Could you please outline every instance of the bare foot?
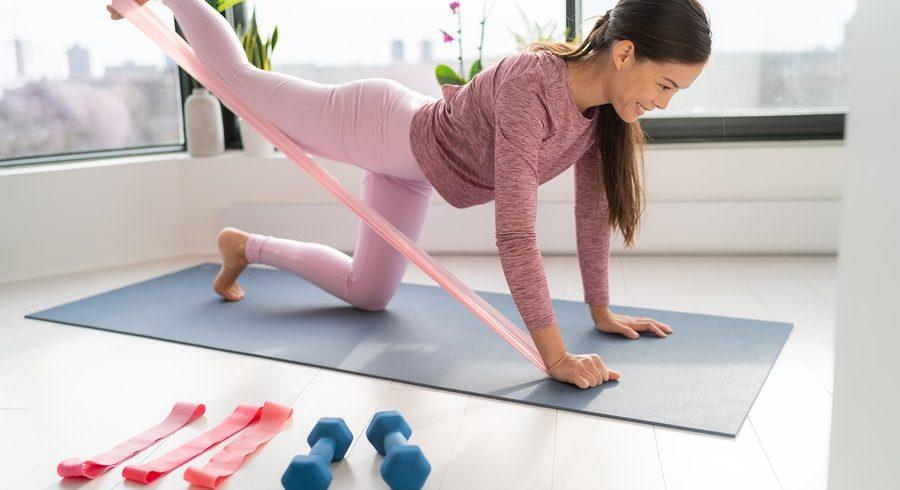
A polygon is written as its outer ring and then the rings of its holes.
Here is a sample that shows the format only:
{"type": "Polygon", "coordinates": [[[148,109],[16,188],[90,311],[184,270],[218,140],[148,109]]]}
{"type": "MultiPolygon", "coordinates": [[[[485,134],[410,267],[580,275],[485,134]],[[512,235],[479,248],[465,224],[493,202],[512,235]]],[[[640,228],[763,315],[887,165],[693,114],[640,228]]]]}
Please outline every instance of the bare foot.
{"type": "Polygon", "coordinates": [[[218,239],[218,247],[222,258],[223,264],[214,282],[213,289],[217,293],[230,301],[240,301],[245,294],[236,281],[238,277],[248,264],[245,254],[245,247],[249,234],[236,228],[226,227],[219,232],[218,239]]]}

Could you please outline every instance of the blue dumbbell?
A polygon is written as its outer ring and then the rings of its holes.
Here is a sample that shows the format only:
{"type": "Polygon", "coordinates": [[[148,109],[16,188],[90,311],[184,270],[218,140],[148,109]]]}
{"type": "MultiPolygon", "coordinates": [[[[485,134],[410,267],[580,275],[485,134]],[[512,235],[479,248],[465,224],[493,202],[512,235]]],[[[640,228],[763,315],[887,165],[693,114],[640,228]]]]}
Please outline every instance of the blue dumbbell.
{"type": "Polygon", "coordinates": [[[331,484],[332,476],[328,463],[342,460],[352,441],[353,436],[343,419],[323,417],[317,422],[306,440],[312,449],[308,455],[298,455],[293,458],[281,479],[282,486],[288,490],[296,490],[303,489],[315,490],[326,489],[331,484]]]}
{"type": "Polygon", "coordinates": [[[418,490],[423,486],[431,471],[431,466],[418,446],[408,444],[408,439],[413,431],[398,411],[383,411],[375,414],[366,431],[367,438],[375,448],[379,454],[386,455],[380,469],[382,477],[392,490],[418,490]]]}

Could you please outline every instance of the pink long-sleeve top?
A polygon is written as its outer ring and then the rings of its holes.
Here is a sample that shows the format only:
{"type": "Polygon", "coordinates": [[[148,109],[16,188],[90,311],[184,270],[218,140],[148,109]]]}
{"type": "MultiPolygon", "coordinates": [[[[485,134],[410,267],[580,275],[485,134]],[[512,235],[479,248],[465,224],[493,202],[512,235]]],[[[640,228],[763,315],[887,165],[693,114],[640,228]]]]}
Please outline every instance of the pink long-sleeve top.
{"type": "Polygon", "coordinates": [[[611,230],[607,220],[608,206],[601,178],[596,142],[597,106],[591,107],[583,114],[579,112],[573,98],[565,60],[550,52],[536,51],[509,55],[477,75],[466,85],[442,85],[443,98],[428,102],[418,109],[411,122],[410,141],[412,152],[436,191],[452,206],[458,209],[495,200],[495,238],[503,270],[515,303],[527,328],[532,331],[557,324],[535,232],[538,187],[574,164],[576,243],[586,302],[591,305],[607,305],[609,296],[607,272],[611,230]]]}

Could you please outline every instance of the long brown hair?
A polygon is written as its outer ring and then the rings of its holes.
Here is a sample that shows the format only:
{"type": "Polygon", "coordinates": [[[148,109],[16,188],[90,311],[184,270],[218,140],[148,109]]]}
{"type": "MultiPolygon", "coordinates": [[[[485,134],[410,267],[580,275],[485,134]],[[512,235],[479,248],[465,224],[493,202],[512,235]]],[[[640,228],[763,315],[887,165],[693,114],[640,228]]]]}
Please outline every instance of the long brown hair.
{"type": "MultiPolygon", "coordinates": [[[[628,40],[635,44],[635,59],[690,64],[707,62],[711,49],[711,33],[706,12],[698,0],[620,0],[617,4],[597,21],[592,30],[581,43],[542,41],[530,43],[524,51],[546,50],[567,60],[589,59],[609,51],[616,40],[628,40]]],[[[609,207],[609,224],[621,230],[626,246],[633,246],[635,234],[644,208],[643,177],[643,156],[645,136],[639,122],[627,123],[620,118],[610,103],[598,107],[597,142],[602,171],[601,175],[609,207]]]]}

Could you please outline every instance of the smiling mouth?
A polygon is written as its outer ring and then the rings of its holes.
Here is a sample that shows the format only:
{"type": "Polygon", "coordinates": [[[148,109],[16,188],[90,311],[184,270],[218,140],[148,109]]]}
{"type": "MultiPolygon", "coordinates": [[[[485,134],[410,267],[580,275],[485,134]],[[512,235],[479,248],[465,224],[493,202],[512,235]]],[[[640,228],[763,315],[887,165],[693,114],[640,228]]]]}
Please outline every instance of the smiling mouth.
{"type": "Polygon", "coordinates": [[[636,102],[636,110],[638,113],[638,115],[641,115],[648,111],[647,110],[643,105],[638,102],[637,104],[636,102]]]}

